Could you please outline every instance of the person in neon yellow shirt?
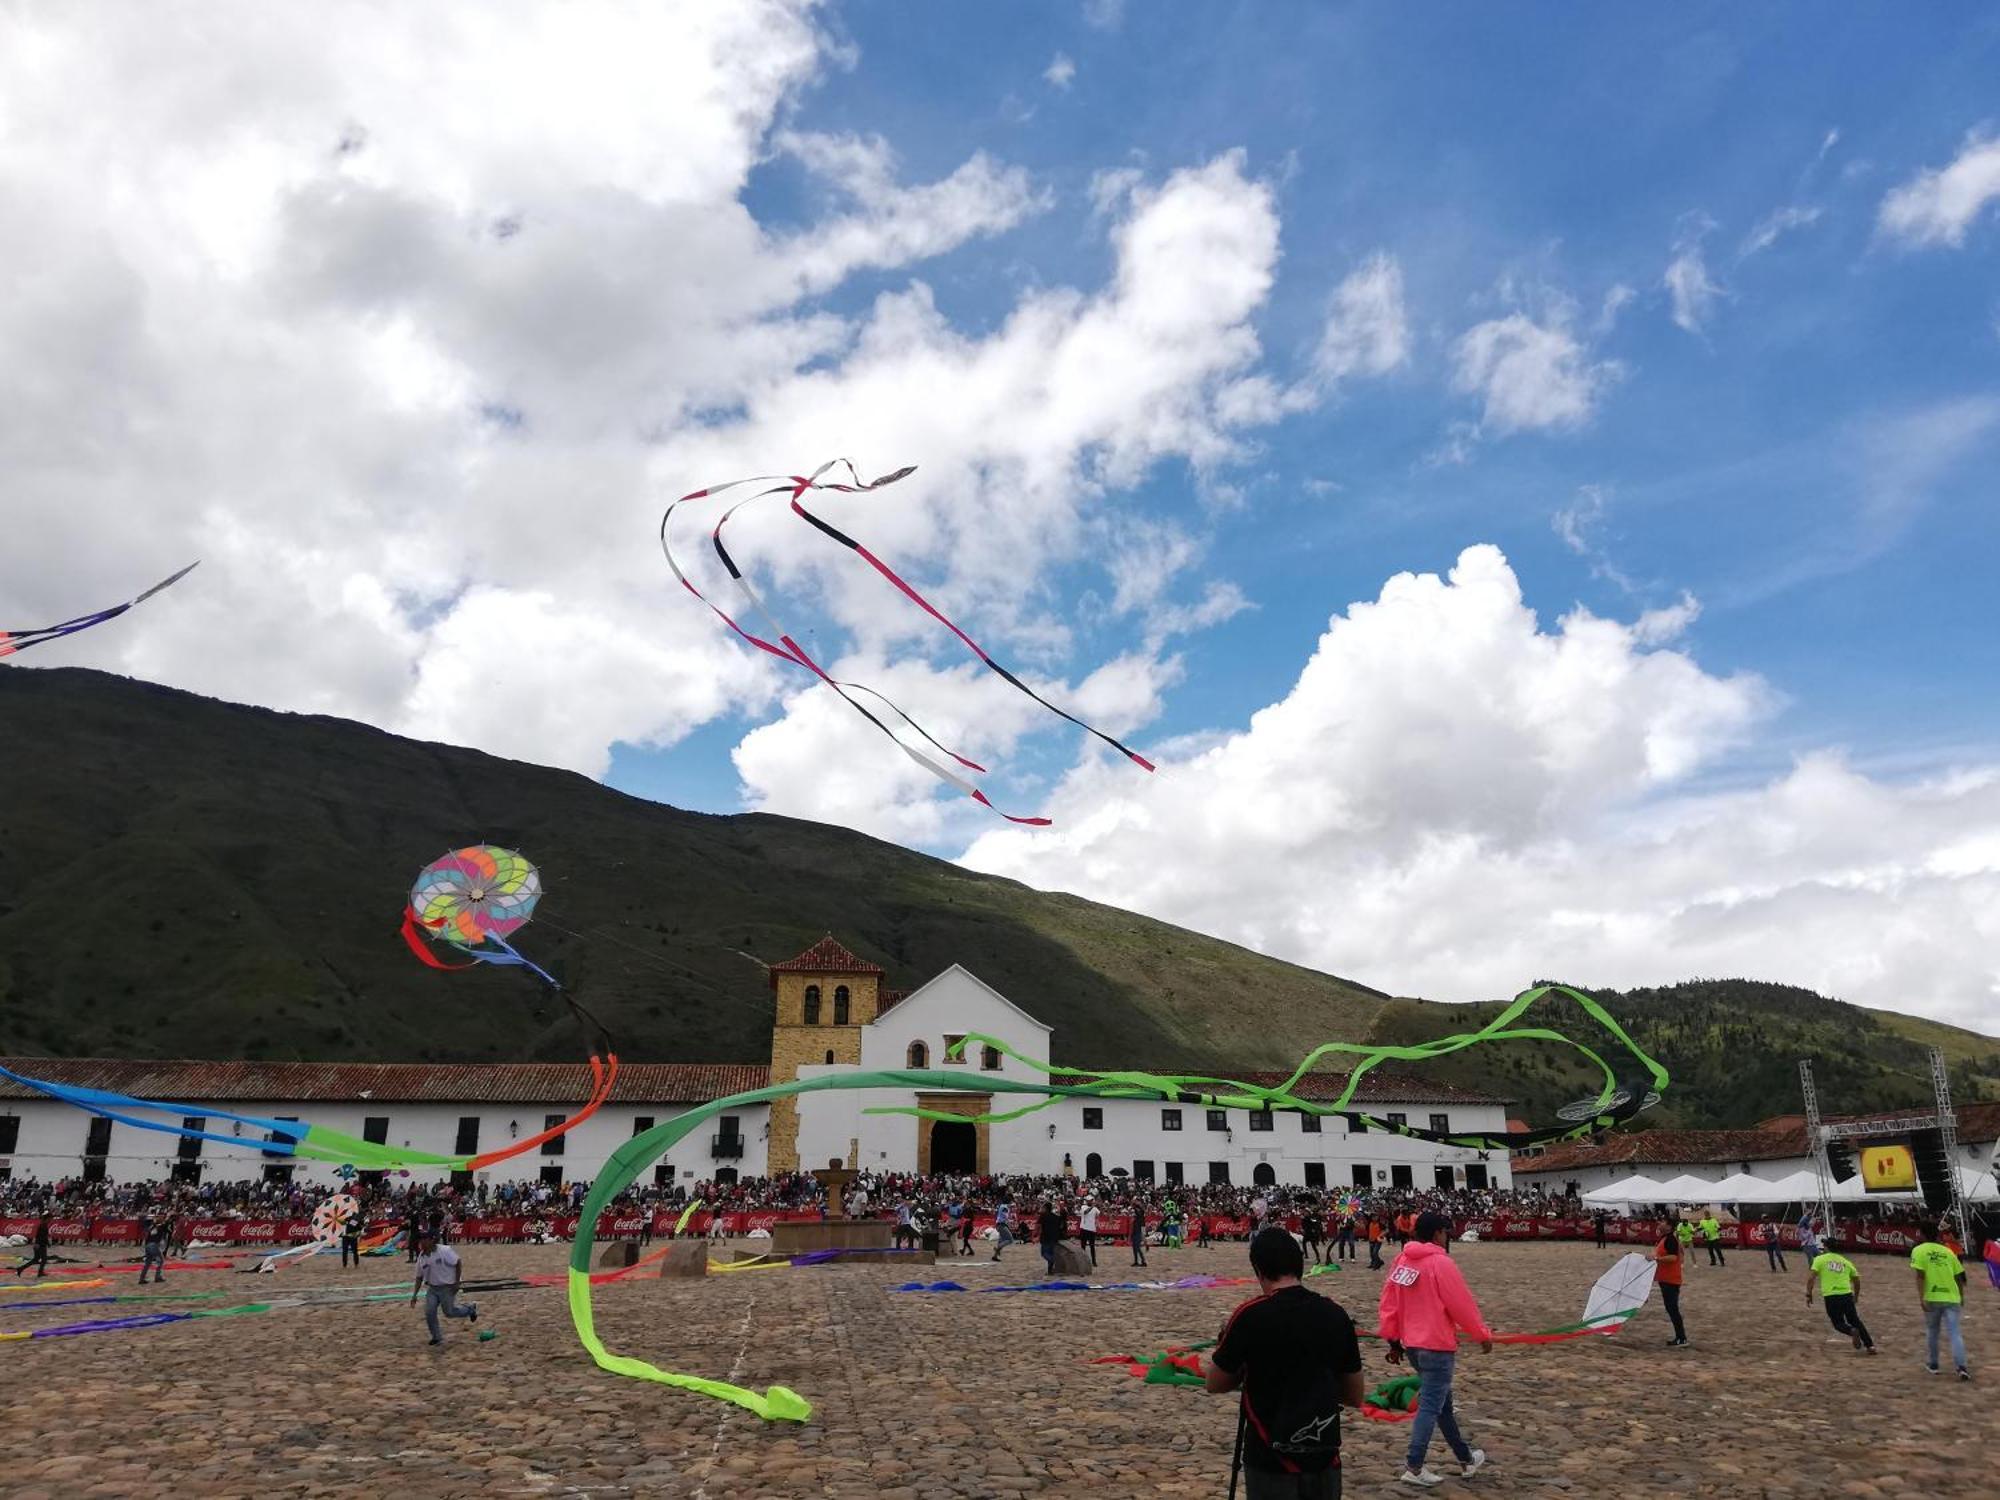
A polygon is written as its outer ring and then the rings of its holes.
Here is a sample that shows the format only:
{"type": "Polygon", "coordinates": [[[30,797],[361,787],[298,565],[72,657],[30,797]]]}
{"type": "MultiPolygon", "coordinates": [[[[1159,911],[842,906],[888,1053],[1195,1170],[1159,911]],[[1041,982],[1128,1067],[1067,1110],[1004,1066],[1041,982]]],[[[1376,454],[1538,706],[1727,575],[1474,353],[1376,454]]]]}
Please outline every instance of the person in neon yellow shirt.
{"type": "Polygon", "coordinates": [[[1675,1226],[1674,1233],[1683,1252],[1690,1248],[1695,1237],[1695,1226],[1686,1219],[1681,1219],[1675,1226]]]}
{"type": "Polygon", "coordinates": [[[1925,1223],[1922,1242],[1912,1250],[1909,1260],[1916,1278],[1920,1305],[1925,1319],[1927,1336],[1926,1369],[1933,1374],[1939,1373],[1940,1330],[1947,1334],[1959,1378],[1968,1382],[1971,1378],[1961,1329],[1964,1271],[1958,1256],[1941,1242],[1937,1224],[1925,1223]]]}
{"type": "Polygon", "coordinates": [[[1877,1352],[1870,1336],[1858,1314],[1858,1299],[1861,1274],[1858,1268],[1845,1257],[1831,1251],[1823,1251],[1812,1259],[1806,1279],[1806,1302],[1810,1307],[1816,1285],[1823,1298],[1829,1319],[1837,1331],[1850,1337],[1856,1352],[1873,1355],[1877,1352]]]}
{"type": "Polygon", "coordinates": [[[1721,1233],[1722,1227],[1714,1212],[1710,1211],[1699,1221],[1699,1228],[1708,1252],[1708,1265],[1713,1266],[1722,1266],[1726,1264],[1724,1256],[1721,1233]]]}

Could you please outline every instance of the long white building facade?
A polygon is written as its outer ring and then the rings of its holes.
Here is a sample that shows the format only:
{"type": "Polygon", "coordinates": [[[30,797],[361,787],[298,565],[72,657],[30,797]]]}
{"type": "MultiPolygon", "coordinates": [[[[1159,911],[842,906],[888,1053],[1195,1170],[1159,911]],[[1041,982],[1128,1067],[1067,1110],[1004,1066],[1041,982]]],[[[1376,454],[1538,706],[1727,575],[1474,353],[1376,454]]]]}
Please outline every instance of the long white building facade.
{"type": "MultiPolygon", "coordinates": [[[[491,1184],[538,1180],[553,1186],[590,1180],[624,1141],[709,1100],[759,1089],[775,1080],[920,1067],[964,1076],[953,1088],[828,1090],[725,1112],[684,1139],[641,1183],[689,1188],[832,1164],[903,1173],[1110,1175],[1167,1183],[1285,1184],[1329,1188],[1508,1188],[1512,1180],[1506,1153],[1442,1146],[1327,1118],[1125,1100],[1093,1102],[1067,1098],[1010,1122],[975,1119],[1037,1102],[993,1084],[1037,1080],[1050,1059],[1051,1027],[957,964],[908,995],[882,989],[880,970],[829,938],[770,972],[777,998],[771,1062],[736,1065],[624,1063],[608,1103],[570,1132],[479,1174],[491,1184]],[[1005,1046],[969,1045],[953,1060],[953,1043],[978,1034],[1005,1046]],[[919,1108],[964,1119],[932,1120],[895,1112],[919,1108]]],[[[10,1070],[59,1082],[181,1104],[186,1122],[229,1137],[228,1142],[187,1140],[100,1118],[0,1080],[0,1178],[227,1181],[261,1178],[331,1184],[341,1166],[266,1154],[258,1131],[223,1120],[224,1113],[307,1121],[365,1139],[439,1154],[472,1155],[532,1136],[576,1113],[591,1091],[589,1069],[579,1064],[337,1064],[5,1059],[10,1070]]],[[[1389,1120],[1456,1133],[1506,1130],[1506,1100],[1380,1070],[1366,1076],[1353,1106],[1389,1120]]],[[[1302,1083],[1303,1096],[1331,1102],[1346,1080],[1324,1073],[1302,1083]]],[[[443,1180],[446,1172],[411,1169],[412,1181],[443,1180]]]]}

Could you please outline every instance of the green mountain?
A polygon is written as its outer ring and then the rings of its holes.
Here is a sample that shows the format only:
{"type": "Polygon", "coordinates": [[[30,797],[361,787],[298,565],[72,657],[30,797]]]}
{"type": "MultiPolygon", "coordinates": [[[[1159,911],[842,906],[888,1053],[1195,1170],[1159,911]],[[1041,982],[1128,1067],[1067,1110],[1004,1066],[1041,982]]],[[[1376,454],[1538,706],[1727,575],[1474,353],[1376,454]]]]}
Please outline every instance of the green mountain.
{"type": "MultiPolygon", "coordinates": [[[[1605,1005],[1639,1046],[1666,1065],[1673,1082],[1659,1105],[1637,1117],[1633,1127],[1741,1128],[1777,1115],[1802,1113],[1798,1060],[1811,1057],[1822,1107],[1830,1113],[1859,1113],[1926,1103],[1932,1096],[1929,1047],[1944,1048],[1954,1100],[2000,1099],[2000,1040],[1934,1022],[1836,1001],[1796,986],[1741,979],[1703,980],[1619,992],[1574,985],[1605,1005]]],[[[1520,1101],[1516,1112],[1545,1123],[1561,1105],[1596,1093],[1602,1075],[1576,1052],[1554,1044],[1530,1043],[1456,1055],[1432,1065],[1440,1077],[1501,1092],[1520,1101]]],[[[1499,1005],[1451,1006],[1399,999],[1382,1008],[1374,1030],[1379,1039],[1403,1041],[1437,1036],[1441,1030],[1471,1030],[1497,1012],[1499,1005]]],[[[1580,1024],[1569,1033],[1589,1042],[1589,1023],[1571,1008],[1580,1024]]]]}
{"type": "MultiPolygon", "coordinates": [[[[87,671],[0,669],[0,733],[8,751],[0,798],[0,1053],[322,1060],[575,1059],[583,1037],[529,977],[502,969],[440,975],[415,962],[398,935],[403,900],[414,873],[449,848],[482,840],[520,849],[541,866],[547,893],[519,945],[573,988],[633,1060],[754,1061],[768,1055],[772,999],[763,969],[831,932],[908,988],[959,961],[1054,1027],[1056,1060],[1076,1064],[1280,1068],[1325,1039],[1415,1040],[1475,1028],[1494,1008],[1406,1000],[1113,908],[983,875],[842,829],[764,815],[706,816],[628,797],[577,775],[388,735],[348,721],[273,713],[87,671]]],[[[2000,1041],[1767,983],[1702,981],[1600,997],[1675,1076],[1667,1101],[1645,1123],[1741,1124],[1797,1108],[1795,1059],[1814,1054],[1829,1109],[1891,1107],[1928,1096],[1925,1045],[1945,1045],[1964,1096],[2000,1096],[2000,1041]]],[[[1593,1088],[1571,1054],[1525,1044],[1475,1049],[1430,1066],[1440,1078],[1512,1096],[1535,1121],[1593,1088]]]]}
{"type": "Polygon", "coordinates": [[[959,961],[1053,1027],[1061,1062],[1286,1066],[1312,1041],[1363,1035],[1386,996],[1366,988],[1116,909],[982,875],[848,831],[774,816],[704,816],[625,796],[578,775],[392,736],[348,721],[273,713],[87,671],[0,669],[0,728],[9,751],[0,807],[0,1052],[274,1059],[474,1060],[577,1057],[581,1035],[526,975],[500,969],[441,975],[418,964],[399,937],[404,898],[419,868],[453,847],[484,841],[519,849],[541,867],[547,893],[518,946],[559,975],[634,1060],[755,1061],[768,1056],[773,1004],[763,965],[791,957],[829,932],[887,969],[891,986],[912,987],[959,961]]]}

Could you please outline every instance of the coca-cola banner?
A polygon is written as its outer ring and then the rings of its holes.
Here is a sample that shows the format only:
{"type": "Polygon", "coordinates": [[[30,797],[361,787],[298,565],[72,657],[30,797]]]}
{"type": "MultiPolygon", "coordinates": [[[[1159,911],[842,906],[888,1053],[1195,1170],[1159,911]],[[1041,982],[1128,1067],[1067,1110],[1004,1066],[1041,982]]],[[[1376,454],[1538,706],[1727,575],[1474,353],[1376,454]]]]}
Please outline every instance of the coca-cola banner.
{"type": "MultiPolygon", "coordinates": [[[[312,1239],[310,1219],[189,1219],[179,1224],[180,1238],[212,1244],[282,1247],[312,1239]]],[[[1522,1242],[1592,1240],[1597,1232],[1593,1218],[1496,1215],[1459,1219],[1458,1230],[1488,1241],[1522,1242]]],[[[515,1215],[474,1216],[453,1223],[450,1234],[464,1241],[515,1242],[541,1236],[572,1239],[579,1221],[577,1215],[515,1215]]],[[[137,1244],[144,1236],[141,1218],[63,1216],[51,1220],[51,1239],[59,1243],[137,1244]]],[[[1920,1241],[1917,1227],[1908,1223],[1864,1222],[1840,1225],[1831,1238],[1841,1249],[1904,1255],[1920,1241]]],[[[680,1220],[677,1210],[607,1210],[598,1219],[598,1239],[639,1237],[645,1230],[665,1238],[680,1220]]],[[[721,1234],[739,1239],[784,1222],[815,1222],[821,1217],[817,1210],[729,1212],[719,1216],[721,1234]]],[[[1627,1244],[1655,1243],[1672,1221],[1610,1217],[1605,1226],[1606,1241],[1627,1244]]],[[[1722,1238],[1727,1246],[1755,1251],[1763,1247],[1761,1223],[1726,1225],[1722,1238]]],[[[1210,1215],[1211,1236],[1238,1240],[1251,1233],[1249,1218],[1210,1215]]],[[[1104,1213],[1099,1216],[1098,1235],[1106,1241],[1124,1240],[1131,1231],[1131,1215],[1104,1213]]],[[[38,1220],[33,1215],[0,1216],[0,1236],[33,1237],[38,1220]]],[[[718,1217],[704,1210],[689,1217],[685,1234],[710,1235],[718,1217]]],[[[1777,1225],[1780,1242],[1787,1250],[1799,1247],[1799,1231],[1795,1222],[1777,1225]]],[[[988,1213],[974,1216],[974,1236],[983,1236],[995,1223],[988,1213]]],[[[1012,1224],[1016,1237],[1034,1233],[1034,1214],[1012,1224]]],[[[371,1234],[401,1227],[397,1219],[381,1219],[368,1225],[371,1234]]],[[[1191,1242],[1198,1237],[1192,1217],[1182,1219],[1182,1234],[1191,1242]]],[[[1149,1212],[1147,1232],[1158,1233],[1162,1220],[1149,1212]]],[[[1080,1232],[1074,1215],[1066,1228],[1072,1238],[1080,1232]]],[[[940,1234],[955,1233],[955,1226],[943,1224],[940,1234]]],[[[892,1211],[873,1216],[893,1221],[892,1211]]]]}

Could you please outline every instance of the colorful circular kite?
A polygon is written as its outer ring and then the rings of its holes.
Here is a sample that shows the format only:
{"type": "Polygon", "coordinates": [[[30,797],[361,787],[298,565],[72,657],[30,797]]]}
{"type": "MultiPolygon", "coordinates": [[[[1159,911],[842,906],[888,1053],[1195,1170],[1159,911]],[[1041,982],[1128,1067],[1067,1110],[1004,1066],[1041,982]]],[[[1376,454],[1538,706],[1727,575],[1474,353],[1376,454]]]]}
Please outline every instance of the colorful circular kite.
{"type": "Polygon", "coordinates": [[[360,1204],[354,1196],[343,1192],[330,1197],[316,1207],[311,1217],[312,1234],[316,1243],[329,1244],[339,1239],[346,1226],[360,1212],[360,1204]]]}
{"type": "Polygon", "coordinates": [[[417,878],[410,895],[409,909],[428,934],[446,941],[474,947],[492,937],[503,938],[528,923],[542,892],[538,869],[518,853],[487,844],[459,849],[427,866],[417,878]]]}

